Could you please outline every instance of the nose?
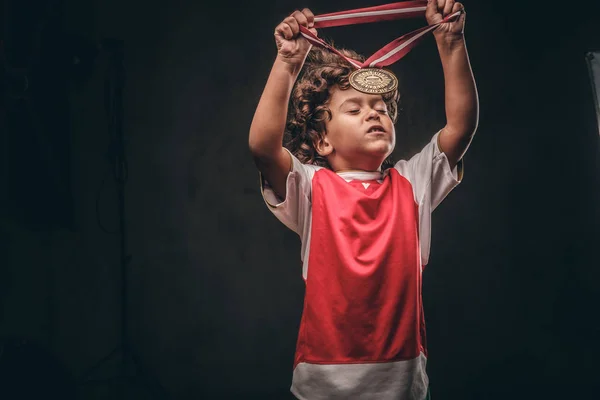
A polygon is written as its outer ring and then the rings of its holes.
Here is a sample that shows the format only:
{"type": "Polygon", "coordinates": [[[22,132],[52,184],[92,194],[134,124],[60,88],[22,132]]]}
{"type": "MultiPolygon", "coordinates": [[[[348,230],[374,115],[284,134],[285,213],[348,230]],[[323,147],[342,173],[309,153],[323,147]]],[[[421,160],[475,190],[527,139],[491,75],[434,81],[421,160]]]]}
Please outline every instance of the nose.
{"type": "Polygon", "coordinates": [[[380,117],[379,113],[377,110],[373,109],[371,109],[367,115],[367,120],[375,119],[379,119],[380,117]]]}

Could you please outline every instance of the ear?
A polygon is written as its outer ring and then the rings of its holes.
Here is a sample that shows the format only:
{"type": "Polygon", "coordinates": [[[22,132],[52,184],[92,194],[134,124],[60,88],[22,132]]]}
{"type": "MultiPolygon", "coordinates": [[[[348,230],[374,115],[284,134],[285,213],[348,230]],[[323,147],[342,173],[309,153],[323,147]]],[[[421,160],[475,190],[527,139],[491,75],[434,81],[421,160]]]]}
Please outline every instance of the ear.
{"type": "Polygon", "coordinates": [[[333,146],[328,139],[329,138],[325,135],[315,143],[315,148],[318,154],[322,157],[326,157],[332,153],[334,149],[333,146]]]}

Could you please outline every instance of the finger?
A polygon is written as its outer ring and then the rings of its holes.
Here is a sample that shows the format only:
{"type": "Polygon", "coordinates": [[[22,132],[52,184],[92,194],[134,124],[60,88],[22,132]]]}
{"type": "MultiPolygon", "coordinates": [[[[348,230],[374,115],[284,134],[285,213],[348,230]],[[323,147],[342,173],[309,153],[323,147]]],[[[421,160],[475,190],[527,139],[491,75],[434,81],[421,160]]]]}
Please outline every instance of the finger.
{"type": "Polygon", "coordinates": [[[294,37],[298,34],[299,30],[299,26],[298,22],[294,17],[290,16],[283,20],[291,29],[294,37]]]}
{"type": "Polygon", "coordinates": [[[437,0],[428,0],[427,6],[426,9],[426,18],[429,19],[434,16],[437,12],[437,0]]]}
{"type": "Polygon", "coordinates": [[[275,34],[280,36],[288,40],[291,40],[294,36],[291,28],[287,23],[283,22],[282,23],[278,25],[275,31],[275,34]]]}
{"type": "Polygon", "coordinates": [[[310,9],[306,8],[305,7],[302,11],[302,12],[305,16],[307,19],[309,28],[312,28],[314,24],[314,15],[310,9]]]}
{"type": "Polygon", "coordinates": [[[314,35],[318,37],[318,33],[316,29],[314,28],[309,28],[309,31],[314,34],[314,35]]]}
{"type": "Polygon", "coordinates": [[[453,7],[455,3],[455,0],[447,0],[443,10],[443,17],[445,17],[451,14],[453,7]]]}
{"type": "Polygon", "coordinates": [[[300,25],[307,27],[308,25],[308,21],[306,17],[303,13],[299,11],[295,11],[292,15],[292,16],[298,23],[300,25]]]}
{"type": "Polygon", "coordinates": [[[437,12],[442,13],[443,13],[444,8],[446,3],[446,0],[437,0],[437,12]]]}
{"type": "Polygon", "coordinates": [[[280,25],[277,25],[274,31],[274,35],[277,36],[284,37],[283,33],[282,24],[278,24],[280,25]]]}
{"type": "Polygon", "coordinates": [[[455,2],[451,13],[454,13],[460,10],[464,10],[464,8],[463,4],[459,2],[455,2]]]}

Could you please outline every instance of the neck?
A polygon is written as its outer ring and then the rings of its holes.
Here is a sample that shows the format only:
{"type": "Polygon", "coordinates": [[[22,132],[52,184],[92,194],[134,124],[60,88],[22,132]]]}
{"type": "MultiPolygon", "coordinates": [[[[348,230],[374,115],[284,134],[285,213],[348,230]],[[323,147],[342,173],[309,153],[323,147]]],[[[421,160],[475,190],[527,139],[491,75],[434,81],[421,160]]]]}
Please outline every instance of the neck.
{"type": "Polygon", "coordinates": [[[381,172],[381,166],[383,162],[379,157],[370,159],[356,160],[356,159],[352,161],[341,159],[338,157],[330,157],[328,160],[330,166],[333,171],[337,173],[342,172],[381,172]]]}
{"type": "Polygon", "coordinates": [[[334,172],[338,173],[351,172],[366,172],[370,173],[375,172],[381,172],[381,170],[380,168],[375,170],[367,170],[354,168],[351,168],[347,169],[334,169],[334,172]]]}

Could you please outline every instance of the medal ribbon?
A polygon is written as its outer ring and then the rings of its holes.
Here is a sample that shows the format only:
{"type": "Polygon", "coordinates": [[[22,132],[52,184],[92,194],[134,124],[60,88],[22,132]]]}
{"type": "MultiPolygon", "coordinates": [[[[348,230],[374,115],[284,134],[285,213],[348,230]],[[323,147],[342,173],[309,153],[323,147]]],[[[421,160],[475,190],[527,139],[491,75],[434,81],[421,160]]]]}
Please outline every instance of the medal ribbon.
{"type": "MultiPolygon", "coordinates": [[[[416,0],[392,3],[384,5],[319,15],[314,17],[314,28],[323,28],[394,20],[418,17],[425,15],[427,0],[416,0]]],[[[391,65],[405,56],[421,41],[426,34],[432,31],[442,24],[459,17],[463,11],[461,10],[446,17],[439,23],[421,28],[397,38],[379,50],[366,60],[361,62],[345,56],[321,39],[316,36],[305,27],[300,25],[301,33],[311,44],[326,48],[342,57],[357,69],[369,67],[383,67],[391,65]]]]}

